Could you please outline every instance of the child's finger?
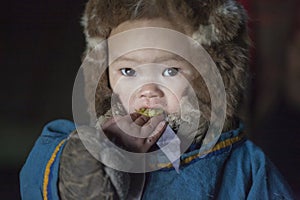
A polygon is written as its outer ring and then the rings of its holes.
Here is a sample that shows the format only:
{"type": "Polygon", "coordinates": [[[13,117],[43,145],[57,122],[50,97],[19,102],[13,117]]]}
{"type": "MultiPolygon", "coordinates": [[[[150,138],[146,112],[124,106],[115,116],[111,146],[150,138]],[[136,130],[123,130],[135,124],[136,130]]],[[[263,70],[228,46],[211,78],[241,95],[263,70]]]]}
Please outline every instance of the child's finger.
{"type": "Polygon", "coordinates": [[[135,113],[131,113],[130,116],[133,122],[134,121],[139,117],[142,115],[141,114],[136,112],[135,113]]]}
{"type": "Polygon", "coordinates": [[[142,126],[148,122],[150,118],[146,116],[142,115],[141,115],[133,122],[136,124],[140,126],[142,126]]]}
{"type": "Polygon", "coordinates": [[[168,124],[166,121],[161,121],[163,122],[160,122],[153,132],[149,137],[144,140],[144,144],[147,145],[151,146],[150,147],[157,142],[157,141],[165,130],[168,124]]]}
{"type": "Polygon", "coordinates": [[[152,134],[157,127],[160,122],[164,121],[164,115],[162,114],[151,118],[147,123],[142,126],[141,131],[141,136],[146,138],[147,137],[152,134]]]}

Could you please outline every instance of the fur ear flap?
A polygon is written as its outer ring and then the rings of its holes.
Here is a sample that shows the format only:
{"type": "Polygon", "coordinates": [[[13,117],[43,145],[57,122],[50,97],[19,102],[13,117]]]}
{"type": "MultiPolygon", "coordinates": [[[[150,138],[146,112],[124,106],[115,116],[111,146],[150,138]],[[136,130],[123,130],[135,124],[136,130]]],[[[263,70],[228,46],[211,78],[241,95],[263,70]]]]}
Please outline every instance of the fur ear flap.
{"type": "Polygon", "coordinates": [[[84,28],[84,32],[86,39],[87,44],[86,49],[87,52],[92,50],[94,48],[102,41],[106,39],[105,37],[110,34],[110,29],[102,25],[97,13],[96,5],[95,5],[97,1],[93,0],[89,1],[85,9],[85,11],[81,19],[81,24],[84,28]]]}
{"type": "Polygon", "coordinates": [[[234,0],[195,0],[189,1],[186,2],[191,6],[195,13],[202,13],[198,18],[197,22],[198,26],[192,37],[200,43],[204,45],[211,45],[211,43],[217,43],[229,41],[233,39],[237,36],[240,29],[245,29],[247,21],[247,16],[245,11],[240,4],[239,4],[234,0]],[[203,21],[204,18],[208,21],[203,21]],[[205,17],[202,15],[206,15],[205,17]]]}

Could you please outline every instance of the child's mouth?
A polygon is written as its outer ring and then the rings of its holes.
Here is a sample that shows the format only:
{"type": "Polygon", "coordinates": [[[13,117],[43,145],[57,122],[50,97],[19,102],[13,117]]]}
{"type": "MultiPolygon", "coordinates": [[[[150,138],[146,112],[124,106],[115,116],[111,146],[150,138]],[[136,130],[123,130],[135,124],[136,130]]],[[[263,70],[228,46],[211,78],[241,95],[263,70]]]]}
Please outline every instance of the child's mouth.
{"type": "Polygon", "coordinates": [[[148,117],[153,117],[161,114],[165,111],[163,109],[159,108],[150,108],[145,107],[141,108],[135,111],[138,113],[144,115],[148,117]]]}

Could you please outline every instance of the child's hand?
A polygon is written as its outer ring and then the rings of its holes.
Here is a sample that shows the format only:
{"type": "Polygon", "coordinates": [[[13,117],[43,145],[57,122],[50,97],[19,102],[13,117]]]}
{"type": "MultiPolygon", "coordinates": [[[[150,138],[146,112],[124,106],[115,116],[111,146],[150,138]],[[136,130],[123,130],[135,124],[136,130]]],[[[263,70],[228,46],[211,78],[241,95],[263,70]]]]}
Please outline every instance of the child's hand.
{"type": "Polygon", "coordinates": [[[159,138],[164,131],[168,123],[164,119],[163,114],[150,118],[143,115],[136,113],[135,113],[121,117],[115,117],[109,120],[102,125],[103,130],[105,134],[106,134],[108,138],[115,138],[117,143],[121,143],[127,150],[134,152],[144,153],[148,151],[151,147],[159,138]]]}

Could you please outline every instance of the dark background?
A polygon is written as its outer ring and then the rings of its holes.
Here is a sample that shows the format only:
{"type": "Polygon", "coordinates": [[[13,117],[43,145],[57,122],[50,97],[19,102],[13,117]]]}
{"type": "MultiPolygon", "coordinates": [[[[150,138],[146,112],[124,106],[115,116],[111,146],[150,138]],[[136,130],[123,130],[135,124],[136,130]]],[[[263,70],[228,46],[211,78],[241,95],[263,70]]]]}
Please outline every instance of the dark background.
{"type": "MultiPolygon", "coordinates": [[[[20,199],[18,174],[27,156],[45,123],[54,119],[63,118],[72,120],[72,112],[71,107],[73,83],[77,72],[81,64],[81,55],[84,50],[84,36],[79,22],[83,11],[86,0],[74,1],[69,0],[19,1],[15,0],[1,3],[0,24],[0,55],[1,77],[0,87],[1,91],[0,105],[0,199],[20,199]]],[[[246,116],[246,125],[250,138],[262,148],[284,175],[296,194],[300,197],[300,175],[299,171],[300,165],[300,43],[300,6],[298,0],[289,0],[283,1],[275,0],[243,1],[243,2],[250,14],[250,27],[253,44],[251,70],[253,77],[249,97],[249,103],[245,106],[246,116]]]]}

